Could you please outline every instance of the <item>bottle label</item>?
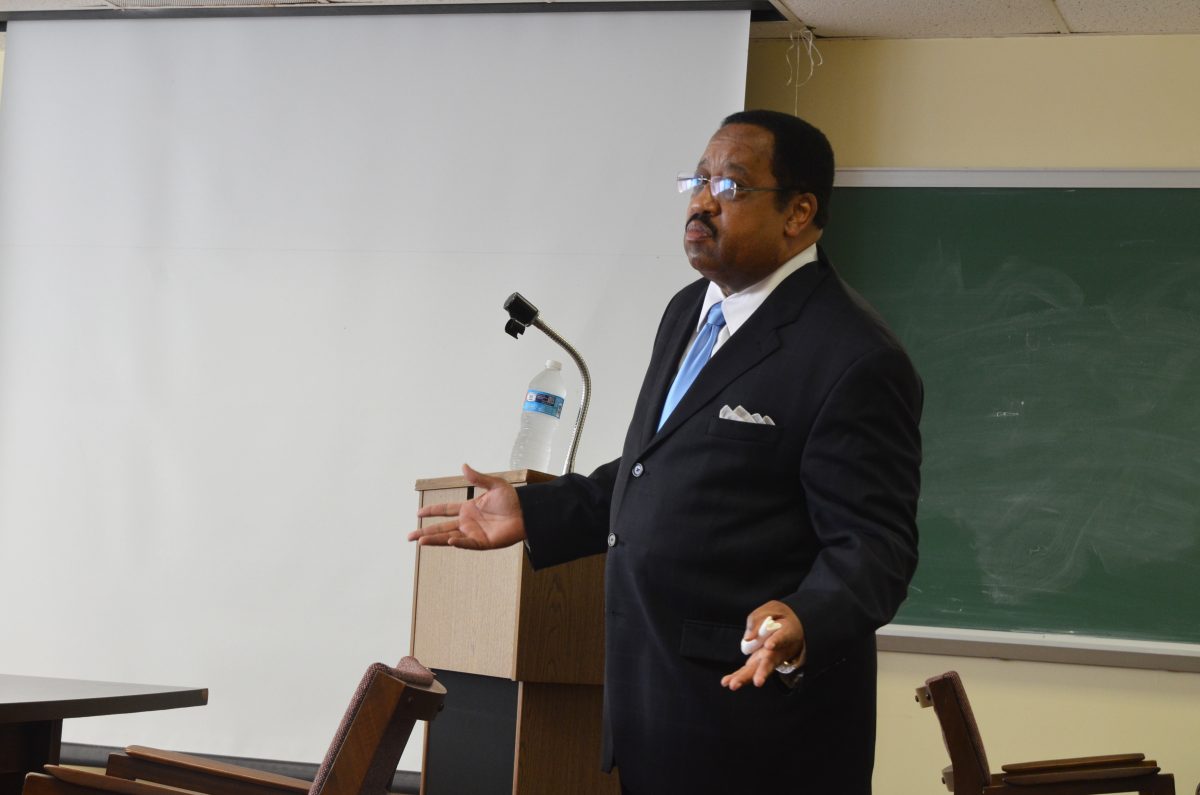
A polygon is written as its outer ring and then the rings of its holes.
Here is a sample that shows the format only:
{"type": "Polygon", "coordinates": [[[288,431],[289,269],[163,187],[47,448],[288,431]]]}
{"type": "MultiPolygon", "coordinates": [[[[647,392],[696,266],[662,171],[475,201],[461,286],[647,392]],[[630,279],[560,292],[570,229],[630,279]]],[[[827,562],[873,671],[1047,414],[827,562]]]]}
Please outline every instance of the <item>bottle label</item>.
{"type": "Polygon", "coordinates": [[[559,418],[564,404],[564,397],[530,389],[526,394],[523,410],[538,412],[559,418]]]}

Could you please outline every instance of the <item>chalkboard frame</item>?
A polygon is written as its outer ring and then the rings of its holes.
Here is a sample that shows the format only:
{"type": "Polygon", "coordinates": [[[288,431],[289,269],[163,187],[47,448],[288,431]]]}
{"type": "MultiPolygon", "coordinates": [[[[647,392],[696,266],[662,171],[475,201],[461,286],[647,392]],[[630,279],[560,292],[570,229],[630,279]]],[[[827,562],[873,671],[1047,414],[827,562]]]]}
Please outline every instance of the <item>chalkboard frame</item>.
{"type": "MultiPolygon", "coordinates": [[[[1110,638],[1075,635],[892,624],[879,629],[876,642],[880,651],[930,654],[1188,672],[1200,672],[1200,644],[1110,638]]],[[[1062,169],[1028,170],[990,169],[890,169],[844,168],[836,172],[835,187],[879,188],[1137,188],[1154,189],[1177,188],[1200,189],[1200,169],[1122,169],[1118,170],[1062,169]]]]}
{"type": "Polygon", "coordinates": [[[1056,169],[1032,170],[983,169],[975,170],[927,169],[887,169],[843,168],[836,171],[834,187],[890,187],[909,188],[924,187],[947,188],[963,187],[1020,188],[1200,188],[1200,169],[1140,169],[1088,170],[1056,169]]]}

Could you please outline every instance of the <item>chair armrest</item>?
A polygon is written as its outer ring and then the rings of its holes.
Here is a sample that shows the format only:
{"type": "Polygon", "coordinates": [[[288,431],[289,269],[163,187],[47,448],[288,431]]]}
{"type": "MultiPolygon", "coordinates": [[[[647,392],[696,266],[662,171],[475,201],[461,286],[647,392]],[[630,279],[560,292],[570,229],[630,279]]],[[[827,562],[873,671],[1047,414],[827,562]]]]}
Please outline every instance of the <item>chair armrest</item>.
{"type": "MultiPolygon", "coordinates": [[[[1154,776],[1162,770],[1152,763],[1126,767],[1104,767],[1066,770],[1057,772],[1048,772],[1012,775],[1003,773],[1001,777],[1004,783],[1011,786],[1062,784],[1099,780],[1110,781],[1154,776]]],[[[1131,784],[1130,791],[1134,789],[1131,784]]]]}
{"type": "Polygon", "coordinates": [[[312,783],[304,780],[257,770],[192,755],[138,746],[130,746],[122,753],[110,754],[106,773],[111,777],[143,780],[214,795],[307,795],[312,783]]]}
{"type": "Polygon", "coordinates": [[[179,795],[168,787],[114,778],[90,771],[54,765],[45,765],[46,775],[31,773],[26,776],[24,791],[30,795],[77,795],[80,791],[108,793],[112,795],[179,795]]]}
{"type": "Polygon", "coordinates": [[[1018,774],[1047,772],[1054,772],[1088,768],[1129,766],[1145,761],[1145,755],[1140,753],[1123,754],[1074,758],[1045,760],[1001,765],[1006,773],[1018,774]]]}

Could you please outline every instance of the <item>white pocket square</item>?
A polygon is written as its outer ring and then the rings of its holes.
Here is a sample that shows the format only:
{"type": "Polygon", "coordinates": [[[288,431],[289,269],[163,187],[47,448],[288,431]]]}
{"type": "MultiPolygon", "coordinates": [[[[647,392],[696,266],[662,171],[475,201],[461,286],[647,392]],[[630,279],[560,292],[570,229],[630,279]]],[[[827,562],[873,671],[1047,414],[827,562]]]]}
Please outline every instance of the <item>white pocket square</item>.
{"type": "Polygon", "coordinates": [[[719,418],[733,421],[746,422],[757,424],[774,425],[774,421],[769,416],[748,412],[744,407],[740,405],[732,409],[726,404],[721,409],[719,413],[719,418]]]}

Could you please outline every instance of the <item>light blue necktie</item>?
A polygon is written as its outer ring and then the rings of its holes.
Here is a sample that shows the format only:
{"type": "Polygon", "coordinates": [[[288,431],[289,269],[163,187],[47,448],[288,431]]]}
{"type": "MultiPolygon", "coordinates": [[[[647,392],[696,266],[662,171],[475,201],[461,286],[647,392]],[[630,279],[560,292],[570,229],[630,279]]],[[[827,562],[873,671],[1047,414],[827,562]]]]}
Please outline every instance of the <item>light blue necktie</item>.
{"type": "Polygon", "coordinates": [[[705,324],[700,330],[689,351],[683,361],[666,398],[658,426],[658,430],[662,427],[710,358],[721,329],[725,324],[721,301],[710,307],[705,324]]]}

